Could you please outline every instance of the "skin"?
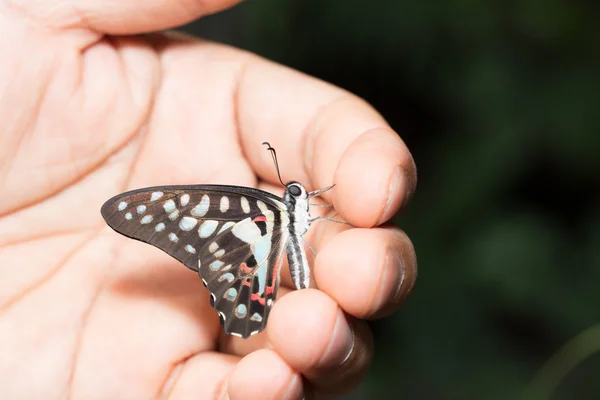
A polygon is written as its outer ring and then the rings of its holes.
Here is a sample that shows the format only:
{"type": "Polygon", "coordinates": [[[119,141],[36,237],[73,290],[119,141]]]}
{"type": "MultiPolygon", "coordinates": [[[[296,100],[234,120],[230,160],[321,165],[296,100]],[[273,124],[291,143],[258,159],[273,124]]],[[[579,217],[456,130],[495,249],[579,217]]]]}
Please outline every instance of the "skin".
{"type": "Polygon", "coordinates": [[[411,242],[401,230],[383,224],[408,202],[416,186],[416,172],[409,150],[378,113],[364,101],[340,89],[238,49],[180,35],[151,32],[174,27],[233,5],[234,1],[214,0],[77,0],[5,0],[0,2],[0,189],[0,398],[102,398],[121,399],[167,398],[296,399],[317,394],[345,393],[361,381],[373,358],[373,342],[364,320],[389,315],[404,302],[416,280],[416,260],[411,242]],[[127,189],[164,184],[216,183],[252,186],[282,194],[270,155],[260,143],[268,140],[277,150],[284,180],[299,180],[311,190],[337,183],[324,197],[355,228],[328,222],[315,223],[306,238],[319,254],[312,262],[315,289],[293,291],[287,269],[283,270],[279,295],[265,331],[246,341],[223,334],[199,277],[159,250],[116,234],[103,223],[99,211],[104,200],[127,189]]]}

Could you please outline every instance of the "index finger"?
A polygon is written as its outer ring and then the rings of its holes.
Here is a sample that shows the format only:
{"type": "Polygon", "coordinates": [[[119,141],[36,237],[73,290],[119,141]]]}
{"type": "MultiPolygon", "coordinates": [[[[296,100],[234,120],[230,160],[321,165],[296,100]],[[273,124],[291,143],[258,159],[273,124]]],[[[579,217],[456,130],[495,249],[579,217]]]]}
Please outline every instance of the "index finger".
{"type": "Polygon", "coordinates": [[[237,120],[242,143],[249,161],[259,176],[270,182],[277,182],[277,175],[269,154],[260,146],[263,141],[269,141],[278,152],[283,181],[297,180],[313,189],[325,187],[335,183],[336,187],[326,195],[332,198],[337,211],[350,223],[357,226],[370,227],[383,223],[394,215],[410,198],[416,186],[416,169],[411,155],[404,143],[377,112],[363,100],[341,89],[298,72],[256,57],[249,57],[244,72],[241,76],[237,92],[237,120]]]}

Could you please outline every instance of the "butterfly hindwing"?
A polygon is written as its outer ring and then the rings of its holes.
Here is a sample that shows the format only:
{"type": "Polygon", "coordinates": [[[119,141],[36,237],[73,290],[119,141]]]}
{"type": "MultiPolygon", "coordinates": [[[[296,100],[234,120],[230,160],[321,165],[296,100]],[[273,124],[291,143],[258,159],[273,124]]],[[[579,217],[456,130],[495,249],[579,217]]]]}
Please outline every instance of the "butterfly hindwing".
{"type": "Polygon", "coordinates": [[[105,203],[101,212],[109,226],[123,235],[154,245],[180,261],[189,268],[198,272],[211,294],[211,302],[219,314],[226,332],[244,337],[262,330],[266,324],[269,311],[275,298],[279,281],[279,268],[288,235],[287,226],[289,222],[285,205],[275,196],[259,190],[233,186],[200,185],[196,186],[166,186],[134,190],[114,197],[105,203]]]}
{"type": "MultiPolygon", "coordinates": [[[[266,324],[269,312],[277,292],[279,281],[279,268],[281,264],[287,233],[280,230],[267,231],[265,235],[248,246],[239,246],[231,253],[226,253],[218,259],[207,257],[202,259],[208,262],[202,264],[199,272],[211,294],[211,303],[218,312],[225,331],[245,337],[262,330],[266,324]]],[[[216,242],[223,240],[235,240],[235,235],[224,232],[216,238],[216,242]]],[[[237,223],[243,225],[251,223],[247,221],[237,223]]]]}
{"type": "Polygon", "coordinates": [[[261,200],[257,200],[258,213],[253,212],[243,220],[233,224],[226,224],[219,234],[215,235],[199,256],[199,273],[211,294],[211,303],[218,312],[225,332],[247,337],[264,329],[272,303],[276,296],[279,280],[279,269],[288,235],[287,229],[281,230],[281,224],[286,222],[280,218],[285,215],[270,209],[261,200]],[[227,253],[226,248],[232,249],[227,253]]]}

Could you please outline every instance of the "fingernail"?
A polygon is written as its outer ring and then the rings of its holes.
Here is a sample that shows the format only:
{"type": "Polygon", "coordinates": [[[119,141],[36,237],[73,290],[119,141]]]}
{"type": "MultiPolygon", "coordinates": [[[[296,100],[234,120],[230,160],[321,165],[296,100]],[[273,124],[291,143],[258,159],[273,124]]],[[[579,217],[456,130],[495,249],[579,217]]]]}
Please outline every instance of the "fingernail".
{"type": "Polygon", "coordinates": [[[336,321],[332,334],[331,340],[323,355],[317,364],[317,368],[331,368],[339,366],[348,359],[352,352],[354,345],[354,333],[343,312],[338,307],[336,321]]]}
{"type": "MultiPolygon", "coordinates": [[[[404,185],[405,192],[407,189],[407,176],[403,169],[398,166],[389,181],[388,186],[386,205],[385,204],[384,210],[377,223],[379,225],[387,221],[392,218],[395,213],[396,208],[400,205],[398,195],[397,195],[404,185]]],[[[405,202],[404,198],[402,201],[405,202]]],[[[405,195],[406,198],[406,192],[405,195]]]]}
{"type": "Polygon", "coordinates": [[[221,393],[219,397],[217,398],[220,400],[230,400],[229,396],[228,395],[227,390],[224,391],[226,392],[221,393]]]}
{"type": "Polygon", "coordinates": [[[384,269],[381,280],[378,292],[378,296],[370,311],[369,315],[372,315],[378,312],[383,306],[386,299],[392,300],[396,298],[401,288],[405,278],[405,266],[401,256],[397,251],[389,250],[387,252],[384,269]]]}
{"type": "Polygon", "coordinates": [[[230,400],[229,396],[228,395],[228,378],[224,380],[221,386],[221,390],[217,398],[219,399],[217,400],[230,400]]]}
{"type": "Polygon", "coordinates": [[[402,208],[406,207],[411,200],[414,193],[414,188],[415,190],[417,184],[416,182],[417,178],[416,171],[416,165],[414,159],[411,159],[412,167],[408,169],[402,168],[404,176],[405,184],[404,193],[404,197],[401,206],[402,208]],[[413,173],[409,173],[410,170],[413,173]]]}
{"type": "Polygon", "coordinates": [[[303,399],[303,388],[302,381],[299,374],[294,374],[286,390],[281,398],[284,400],[294,400],[303,399]]]}
{"type": "Polygon", "coordinates": [[[402,256],[399,252],[394,252],[395,256],[392,259],[396,265],[392,265],[390,269],[398,269],[397,277],[397,281],[393,296],[392,295],[391,299],[395,300],[399,294],[403,286],[405,280],[406,272],[406,265],[402,256]]]}

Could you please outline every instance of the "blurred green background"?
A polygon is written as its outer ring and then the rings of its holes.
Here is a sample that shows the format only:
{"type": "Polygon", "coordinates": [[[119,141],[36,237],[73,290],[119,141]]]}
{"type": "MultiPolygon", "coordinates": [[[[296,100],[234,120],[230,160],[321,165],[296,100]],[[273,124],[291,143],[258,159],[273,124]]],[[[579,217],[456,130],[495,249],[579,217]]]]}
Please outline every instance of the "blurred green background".
{"type": "Polygon", "coordinates": [[[419,167],[419,188],[410,208],[395,220],[411,237],[417,250],[420,276],[413,296],[400,313],[372,324],[376,342],[376,360],[364,384],[344,399],[517,399],[529,388],[526,398],[600,399],[600,330],[577,336],[600,321],[600,3],[570,0],[479,1],[457,0],[423,2],[400,0],[366,2],[354,0],[250,0],[224,13],[202,19],[185,27],[188,32],[249,50],[355,92],[374,105],[408,144],[419,167]],[[547,370],[542,368],[569,340],[576,343],[560,354],[547,370]],[[561,368],[569,372],[560,380],[561,368]]]}

